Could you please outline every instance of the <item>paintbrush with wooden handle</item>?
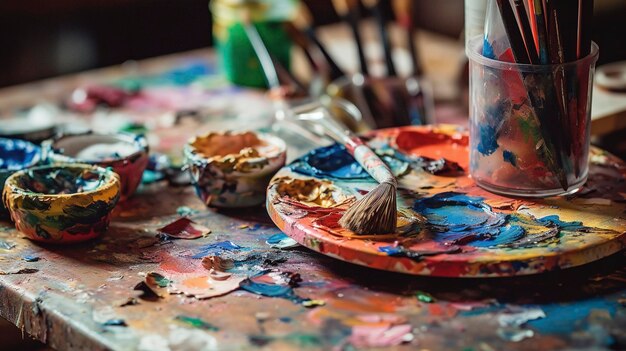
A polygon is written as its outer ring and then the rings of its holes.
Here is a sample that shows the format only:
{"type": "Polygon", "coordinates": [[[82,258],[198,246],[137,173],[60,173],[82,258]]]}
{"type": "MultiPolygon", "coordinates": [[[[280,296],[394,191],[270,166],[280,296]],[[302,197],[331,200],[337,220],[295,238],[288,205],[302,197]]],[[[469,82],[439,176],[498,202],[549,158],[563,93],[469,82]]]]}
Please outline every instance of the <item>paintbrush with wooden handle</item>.
{"type": "Polygon", "coordinates": [[[326,135],[345,146],[347,150],[355,159],[379,184],[372,190],[356,202],[347,210],[339,221],[341,226],[352,231],[357,234],[386,234],[395,232],[397,225],[397,206],[396,202],[397,180],[388,166],[357,136],[335,119],[325,107],[321,106],[309,112],[297,113],[298,119],[311,122],[322,127],[326,135]]]}
{"type": "Polygon", "coordinates": [[[356,44],[361,73],[366,76],[369,74],[367,62],[364,51],[363,41],[362,40],[359,29],[359,0],[333,0],[332,2],[337,13],[349,25],[356,44]]]}

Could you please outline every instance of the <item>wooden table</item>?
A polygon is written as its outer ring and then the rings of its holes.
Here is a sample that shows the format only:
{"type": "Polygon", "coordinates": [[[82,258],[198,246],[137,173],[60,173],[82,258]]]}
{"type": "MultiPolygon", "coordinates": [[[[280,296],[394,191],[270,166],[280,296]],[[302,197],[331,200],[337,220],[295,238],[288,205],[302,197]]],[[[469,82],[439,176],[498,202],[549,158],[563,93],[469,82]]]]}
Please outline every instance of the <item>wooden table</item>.
{"type": "MultiPolygon", "coordinates": [[[[626,255],[622,253],[583,267],[536,276],[501,279],[452,279],[417,277],[378,271],[342,262],[300,247],[285,249],[272,248],[265,241],[279,232],[268,218],[264,208],[218,211],[205,208],[189,186],[169,186],[166,181],[144,185],[134,197],[118,206],[108,233],[101,238],[84,244],[69,246],[40,245],[23,238],[8,221],[0,222],[0,315],[30,335],[60,350],[213,350],[232,350],[256,348],[274,350],[371,348],[377,346],[392,346],[398,349],[449,350],[523,350],[579,348],[602,350],[626,348],[626,255]],[[139,296],[142,292],[133,289],[151,272],[158,272],[175,283],[208,275],[199,258],[209,254],[230,255],[236,260],[236,270],[251,276],[262,274],[286,291],[278,297],[269,297],[238,289],[221,296],[201,300],[182,294],[166,294],[161,298],[139,296]],[[210,228],[212,232],[206,237],[193,240],[158,240],[156,229],[180,217],[177,211],[186,211],[193,220],[210,228]]],[[[98,81],[114,81],[129,74],[155,74],[192,62],[212,60],[210,52],[202,50],[179,55],[6,89],[0,92],[0,109],[4,114],[42,100],[57,102],[77,86],[98,81]]],[[[232,123],[208,112],[204,124],[178,125],[166,117],[174,111],[150,111],[150,116],[143,121],[160,121],[149,134],[149,139],[162,146],[155,149],[175,154],[186,138],[202,129],[217,129],[232,123]]],[[[205,83],[199,89],[211,90],[215,100],[242,103],[225,85],[205,83]]],[[[242,127],[252,128],[269,121],[252,116],[233,120],[242,127]]],[[[63,112],[58,117],[77,122],[82,116],[63,112]]],[[[113,123],[118,115],[108,112],[103,121],[113,123]]],[[[245,101],[258,101],[261,94],[244,95],[245,101]]]]}

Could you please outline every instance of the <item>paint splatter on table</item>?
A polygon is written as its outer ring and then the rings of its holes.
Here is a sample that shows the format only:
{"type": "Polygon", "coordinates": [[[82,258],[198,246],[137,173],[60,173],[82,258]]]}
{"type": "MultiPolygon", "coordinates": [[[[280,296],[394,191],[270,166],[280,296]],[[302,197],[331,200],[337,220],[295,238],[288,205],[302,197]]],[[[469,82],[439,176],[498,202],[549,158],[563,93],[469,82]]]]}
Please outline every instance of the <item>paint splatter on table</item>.
{"type": "MultiPolygon", "coordinates": [[[[222,211],[207,210],[190,187],[170,186],[164,180],[142,185],[137,194],[115,210],[110,230],[103,237],[86,243],[67,247],[36,244],[19,235],[9,222],[0,222],[0,315],[34,337],[60,349],[92,350],[241,349],[261,348],[274,350],[329,349],[366,349],[390,345],[402,349],[457,350],[522,350],[580,348],[606,350],[626,348],[626,256],[622,253],[582,267],[533,276],[497,279],[460,279],[417,277],[365,268],[328,257],[295,245],[273,225],[264,208],[222,211]],[[202,235],[162,234],[161,229],[177,221],[187,215],[185,231],[199,230],[202,235]],[[207,283],[208,266],[226,270],[207,283]],[[215,283],[230,273],[231,277],[215,283]]],[[[148,135],[164,151],[172,151],[197,130],[197,123],[169,123],[174,110],[158,109],[135,115],[133,121],[157,121],[148,135]]],[[[94,124],[126,120],[115,113],[122,109],[109,109],[105,115],[90,115],[94,124]]],[[[223,128],[218,112],[197,117],[209,129],[223,128]]],[[[33,102],[35,96],[31,93],[12,101],[33,102]]],[[[189,76],[179,72],[169,77],[178,80],[189,76]]],[[[588,202],[607,202],[593,197],[588,202]]],[[[241,119],[233,119],[227,123],[241,123],[241,119]]]]}
{"type": "Polygon", "coordinates": [[[118,211],[109,233],[101,239],[77,246],[39,246],[23,238],[4,222],[0,237],[3,247],[0,251],[0,313],[28,333],[59,348],[90,349],[150,349],[150,345],[214,345],[220,349],[238,349],[263,346],[272,349],[321,349],[399,345],[407,349],[418,347],[431,350],[550,349],[576,345],[608,349],[625,344],[626,302],[626,256],[620,254],[587,266],[538,276],[500,279],[471,279],[425,278],[369,269],[330,258],[301,247],[284,250],[271,248],[265,241],[279,233],[261,209],[244,214],[240,211],[215,212],[206,210],[190,189],[175,188],[154,184],[144,188],[118,211]],[[202,256],[227,254],[235,258],[234,270],[253,276],[268,270],[299,273],[300,281],[269,298],[270,292],[251,284],[221,296],[200,300],[180,294],[154,299],[142,299],[134,288],[150,272],[157,272],[174,283],[209,273],[201,264],[202,256]],[[211,229],[207,237],[191,240],[158,240],[158,229],[178,218],[177,210],[182,205],[199,211],[191,216],[192,220],[211,229]],[[303,305],[304,300],[322,301],[311,307],[303,305]]]}

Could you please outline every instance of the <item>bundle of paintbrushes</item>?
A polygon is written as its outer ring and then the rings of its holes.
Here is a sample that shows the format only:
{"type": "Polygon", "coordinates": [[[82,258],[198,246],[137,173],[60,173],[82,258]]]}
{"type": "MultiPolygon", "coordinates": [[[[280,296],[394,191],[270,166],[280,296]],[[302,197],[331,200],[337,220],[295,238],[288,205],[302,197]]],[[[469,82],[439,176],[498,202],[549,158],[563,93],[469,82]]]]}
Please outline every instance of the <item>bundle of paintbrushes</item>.
{"type": "Polygon", "coordinates": [[[348,99],[359,107],[365,122],[371,128],[378,128],[416,124],[424,124],[432,122],[432,99],[427,83],[422,78],[422,71],[415,43],[412,0],[394,0],[393,5],[394,14],[398,22],[406,31],[406,45],[411,57],[411,75],[407,77],[399,77],[392,55],[392,47],[389,32],[392,16],[382,2],[377,0],[366,0],[362,3],[358,0],[333,0],[334,9],[349,26],[356,46],[359,71],[349,75],[333,59],[324,45],[318,38],[314,29],[312,17],[304,4],[292,22],[287,24],[287,29],[296,44],[303,50],[308,61],[317,76],[327,77],[320,90],[312,95],[327,94],[348,99]],[[372,13],[378,30],[378,37],[383,49],[386,75],[382,77],[370,75],[370,65],[365,54],[364,41],[361,34],[360,26],[361,18],[360,9],[363,5],[372,13]]]}
{"type": "MultiPolygon", "coordinates": [[[[380,184],[355,203],[343,216],[339,223],[344,227],[358,234],[383,234],[395,232],[397,221],[396,193],[397,189],[397,180],[387,165],[367,146],[355,135],[333,118],[328,109],[322,104],[316,101],[305,105],[313,106],[309,108],[302,103],[296,118],[309,121],[321,129],[323,134],[345,146],[359,164],[380,184]]],[[[274,93],[274,99],[280,101],[285,113],[296,116],[295,111],[289,111],[285,100],[289,97],[285,92],[290,90],[281,86],[277,71],[277,67],[254,25],[248,19],[244,19],[244,28],[254,50],[258,57],[269,86],[274,93]]],[[[289,123],[287,119],[282,123],[289,123]]]]}
{"type": "Polygon", "coordinates": [[[548,196],[576,191],[583,185],[587,177],[591,91],[593,72],[598,52],[597,47],[591,43],[591,22],[594,0],[490,0],[486,20],[484,37],[470,40],[467,50],[470,61],[470,107],[472,148],[471,159],[471,173],[478,184],[489,190],[510,195],[535,196],[548,196]]]}

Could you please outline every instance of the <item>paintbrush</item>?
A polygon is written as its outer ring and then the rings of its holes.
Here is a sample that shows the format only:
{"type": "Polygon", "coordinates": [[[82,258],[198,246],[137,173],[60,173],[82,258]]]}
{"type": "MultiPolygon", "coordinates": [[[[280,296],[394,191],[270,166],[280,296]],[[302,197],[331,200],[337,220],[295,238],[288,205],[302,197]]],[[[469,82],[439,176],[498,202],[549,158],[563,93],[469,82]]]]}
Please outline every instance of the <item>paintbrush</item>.
{"type": "MultiPolygon", "coordinates": [[[[561,140],[562,131],[560,125],[556,123],[551,123],[549,119],[559,112],[555,110],[553,87],[552,88],[547,84],[540,84],[545,90],[546,97],[542,97],[538,90],[543,90],[529,84],[524,78],[525,74],[522,74],[522,81],[524,82],[528,96],[536,113],[540,127],[542,137],[545,148],[542,154],[547,166],[555,175],[564,190],[568,190],[568,181],[564,170],[562,166],[562,156],[557,146],[562,145],[561,140]]],[[[528,64],[531,63],[524,41],[513,10],[508,0],[496,0],[497,5],[516,62],[528,64]]]]}
{"type": "Polygon", "coordinates": [[[388,76],[395,76],[397,75],[395,67],[392,56],[392,51],[390,38],[388,32],[386,28],[386,21],[382,6],[379,0],[364,0],[363,2],[367,8],[371,11],[375,18],[377,25],[383,49],[386,67],[388,76]]]}
{"type": "MultiPolygon", "coordinates": [[[[336,121],[324,107],[318,107],[315,111],[298,114],[298,119],[310,121],[323,128],[327,136],[344,145],[362,167],[380,184],[358,201],[346,211],[339,222],[343,227],[359,234],[385,234],[395,232],[397,224],[397,211],[396,202],[397,180],[389,168],[378,156],[347,128],[336,121]]],[[[260,62],[269,84],[272,89],[277,90],[281,89],[278,79],[278,75],[269,53],[258,32],[252,23],[245,21],[244,26],[247,35],[260,62]]],[[[321,103],[314,106],[321,106],[321,103]]]]}
{"type": "Polygon", "coordinates": [[[406,92],[406,96],[408,103],[410,124],[422,125],[427,124],[429,120],[428,111],[426,107],[426,96],[419,79],[423,74],[423,71],[415,43],[414,19],[413,12],[413,0],[395,0],[392,4],[396,19],[406,31],[406,36],[407,47],[410,53],[413,74],[405,81],[406,89],[402,92],[406,92]]]}
{"type": "Polygon", "coordinates": [[[517,17],[518,27],[519,25],[520,30],[530,63],[535,64],[539,64],[539,59],[533,36],[526,9],[523,0],[513,0],[515,13],[517,17]]]}
{"type": "MultiPolygon", "coordinates": [[[[551,0],[547,2],[547,12],[548,56],[551,64],[562,64],[567,62],[566,56],[575,55],[576,27],[565,27],[562,22],[568,22],[565,18],[568,14],[567,8],[573,4],[570,0],[566,2],[562,1],[551,0]],[[573,49],[570,40],[564,39],[572,34],[574,34],[574,42],[573,49]],[[573,30],[573,33],[568,32],[573,30]]],[[[547,98],[556,101],[558,109],[555,115],[560,131],[562,154],[569,155],[572,150],[572,144],[570,128],[573,127],[572,121],[568,121],[568,98],[566,77],[562,67],[554,71],[554,79],[555,95],[547,98]]],[[[574,9],[576,14],[578,9],[574,9]]],[[[577,6],[577,1],[574,6],[577,6]]]]}
{"type": "Polygon", "coordinates": [[[536,25],[537,35],[537,46],[539,57],[540,64],[548,64],[549,62],[547,44],[547,31],[545,15],[545,6],[543,0],[532,0],[534,5],[533,8],[535,21],[536,25]]]}
{"type": "MultiPolygon", "coordinates": [[[[589,78],[589,68],[580,68],[577,74],[579,84],[577,100],[577,118],[578,126],[577,133],[575,137],[578,142],[576,155],[579,157],[583,150],[583,146],[582,142],[585,138],[586,130],[588,125],[587,114],[587,104],[590,97],[588,93],[589,86],[591,82],[589,78]]],[[[582,59],[591,53],[591,22],[593,15],[594,0],[578,0],[578,14],[577,47],[576,51],[577,55],[577,59],[582,59]]],[[[575,166],[576,175],[578,176],[580,171],[576,161],[575,166]]]]}
{"type": "MultiPolygon", "coordinates": [[[[379,0],[364,0],[365,5],[373,14],[375,18],[383,48],[383,50],[388,77],[396,77],[397,75],[396,69],[393,60],[391,42],[387,26],[388,20],[382,4],[379,0]]],[[[392,109],[392,115],[394,122],[394,126],[411,125],[411,121],[410,117],[411,113],[408,108],[408,103],[406,98],[406,94],[399,90],[395,84],[391,84],[389,88],[392,93],[393,100],[392,109]]]]}
{"type": "Polygon", "coordinates": [[[295,26],[292,22],[285,22],[284,26],[288,34],[295,44],[302,49],[306,59],[311,67],[315,72],[320,72],[322,65],[317,58],[320,56],[319,50],[315,51],[310,41],[306,35],[297,28],[295,26]]]}
{"type": "Polygon", "coordinates": [[[290,115],[285,98],[289,96],[293,96],[291,86],[281,86],[278,72],[281,68],[277,65],[277,61],[273,60],[267,48],[254,25],[250,20],[249,16],[244,16],[242,23],[247,36],[260,63],[270,89],[270,96],[273,101],[278,114],[281,116],[278,120],[300,136],[305,138],[317,145],[323,145],[324,143],[318,136],[296,123],[295,123],[284,118],[290,115]]]}
{"type": "Polygon", "coordinates": [[[332,0],[335,10],[340,17],[349,25],[356,44],[358,57],[360,66],[360,70],[363,75],[369,75],[367,61],[365,57],[364,49],[362,40],[358,26],[360,17],[358,0],[332,0]]]}
{"type": "Polygon", "coordinates": [[[585,58],[591,51],[591,22],[593,14],[594,2],[593,0],[578,0],[578,21],[577,28],[578,26],[577,37],[577,59],[585,58]]]}
{"type": "Polygon", "coordinates": [[[415,39],[413,7],[414,0],[395,0],[392,4],[396,18],[396,19],[406,31],[407,47],[410,53],[413,73],[414,76],[421,76],[423,72],[417,49],[415,45],[415,39]]]}
{"type": "Polygon", "coordinates": [[[352,231],[357,234],[386,234],[395,232],[397,225],[397,206],[396,202],[397,180],[388,166],[366,145],[362,142],[360,138],[352,133],[332,117],[327,109],[323,107],[318,107],[309,112],[297,113],[299,119],[311,122],[323,128],[326,135],[345,146],[347,150],[355,159],[379,184],[350,207],[338,221],[341,226],[352,231]]]}
{"type": "Polygon", "coordinates": [[[330,79],[335,80],[341,77],[345,76],[345,74],[330,55],[323,44],[319,40],[312,25],[313,23],[311,14],[304,4],[301,4],[298,12],[294,18],[293,21],[294,26],[304,33],[309,39],[319,50],[323,56],[330,70],[330,79]]]}

